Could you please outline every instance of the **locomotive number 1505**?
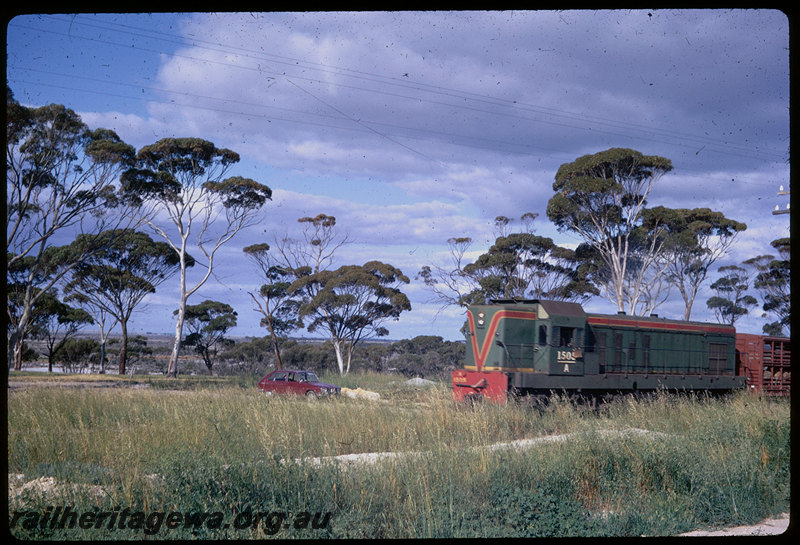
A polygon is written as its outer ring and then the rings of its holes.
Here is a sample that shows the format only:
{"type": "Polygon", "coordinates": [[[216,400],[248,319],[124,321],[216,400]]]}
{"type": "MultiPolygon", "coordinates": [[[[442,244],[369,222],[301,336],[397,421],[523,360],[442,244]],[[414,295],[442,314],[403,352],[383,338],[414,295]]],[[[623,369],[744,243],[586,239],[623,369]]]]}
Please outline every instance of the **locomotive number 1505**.
{"type": "Polygon", "coordinates": [[[557,362],[576,362],[576,353],[572,350],[557,350],[557,362]]]}

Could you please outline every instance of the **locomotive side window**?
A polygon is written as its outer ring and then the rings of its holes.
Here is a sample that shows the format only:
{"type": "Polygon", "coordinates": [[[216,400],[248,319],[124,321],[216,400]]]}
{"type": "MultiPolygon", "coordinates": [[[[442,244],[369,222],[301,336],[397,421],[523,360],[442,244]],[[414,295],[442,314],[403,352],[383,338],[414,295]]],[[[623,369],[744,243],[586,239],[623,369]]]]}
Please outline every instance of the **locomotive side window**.
{"type": "Polygon", "coordinates": [[[576,337],[576,328],[560,327],[558,332],[554,329],[554,339],[558,333],[558,345],[558,346],[565,347],[578,346],[578,340],[576,337]]]}
{"type": "Polygon", "coordinates": [[[547,344],[547,326],[543,324],[539,326],[538,339],[538,343],[543,346],[547,344]]]}
{"type": "Polygon", "coordinates": [[[558,346],[573,346],[577,347],[581,345],[583,334],[583,329],[576,327],[553,327],[553,339],[558,341],[558,346]]]}

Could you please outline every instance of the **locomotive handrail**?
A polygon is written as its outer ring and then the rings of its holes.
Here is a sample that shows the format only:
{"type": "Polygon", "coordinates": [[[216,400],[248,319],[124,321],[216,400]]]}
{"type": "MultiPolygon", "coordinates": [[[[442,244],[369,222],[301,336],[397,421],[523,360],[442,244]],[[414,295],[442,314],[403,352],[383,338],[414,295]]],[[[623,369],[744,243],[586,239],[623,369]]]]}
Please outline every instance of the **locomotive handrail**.
{"type": "Polygon", "coordinates": [[[485,378],[484,378],[474,385],[465,384],[459,383],[454,383],[454,386],[461,387],[471,388],[476,389],[481,389],[486,388],[488,383],[487,382],[485,378]]]}

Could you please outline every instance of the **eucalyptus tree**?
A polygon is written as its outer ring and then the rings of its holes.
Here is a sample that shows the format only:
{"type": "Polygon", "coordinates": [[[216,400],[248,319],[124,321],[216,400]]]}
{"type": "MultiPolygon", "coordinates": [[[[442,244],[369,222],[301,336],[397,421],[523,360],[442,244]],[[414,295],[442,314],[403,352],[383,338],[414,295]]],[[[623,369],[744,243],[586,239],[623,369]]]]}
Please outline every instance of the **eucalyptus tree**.
{"type": "Polygon", "coordinates": [[[239,155],[228,149],[216,147],[213,143],[197,138],[167,138],[140,149],[136,156],[135,167],[125,172],[121,178],[125,197],[128,201],[159,213],[146,221],[148,225],[171,246],[179,260],[179,296],[174,341],[167,372],[168,376],[177,377],[177,365],[185,319],[185,311],[188,299],[206,283],[213,273],[218,250],[241,231],[259,220],[258,212],[271,196],[270,188],[251,179],[240,177],[225,177],[230,168],[239,161],[239,155]],[[190,284],[187,278],[190,238],[193,234],[198,259],[201,254],[205,259],[206,272],[195,282],[190,284]]]}
{"type": "MultiPolygon", "coordinates": [[[[113,317],[111,328],[118,322],[121,330],[121,341],[118,360],[119,374],[125,374],[128,343],[128,324],[135,309],[140,306],[146,296],[155,293],[157,287],[179,271],[179,258],[168,243],[154,240],[145,233],[129,229],[107,231],[93,236],[81,235],[77,242],[85,241],[103,248],[76,266],[64,289],[68,299],[78,302],[91,310],[98,324],[104,324],[106,316],[113,317]]],[[[101,326],[101,354],[105,353],[105,335],[101,326]]],[[[185,259],[186,267],[194,266],[194,259],[188,254],[185,259]]]]}
{"type": "MultiPolygon", "coordinates": [[[[553,188],[555,194],[548,202],[547,215],[560,231],[570,231],[576,233],[595,249],[608,271],[607,284],[603,286],[607,297],[623,312],[628,305],[629,312],[635,313],[639,294],[644,286],[640,283],[631,283],[632,276],[628,267],[633,233],[641,224],[648,197],[654,184],[673,168],[670,160],[659,156],[648,156],[632,149],[612,148],[592,155],[583,156],[570,163],[562,164],[556,173],[553,188]]],[[[638,258],[642,267],[653,261],[661,248],[655,237],[651,246],[641,247],[638,258]]]]}
{"type": "Polygon", "coordinates": [[[105,374],[106,350],[110,337],[111,332],[119,321],[105,308],[94,303],[93,300],[82,293],[71,293],[66,298],[68,301],[78,303],[91,316],[98,329],[99,342],[97,344],[98,348],[99,374],[105,374]]]}
{"type": "Polygon", "coordinates": [[[187,306],[185,311],[186,315],[186,325],[189,332],[184,342],[188,346],[193,346],[196,352],[201,355],[210,375],[212,375],[213,363],[219,348],[234,344],[224,336],[230,329],[236,326],[237,320],[237,314],[230,305],[218,301],[206,300],[200,304],[187,306]]]}
{"type": "Polygon", "coordinates": [[[772,241],[771,245],[780,253],[778,259],[771,255],[759,256],[746,261],[743,263],[755,269],[756,275],[754,282],[754,286],[761,296],[763,303],[762,307],[765,312],[764,316],[771,314],[775,317],[775,321],[765,324],[763,328],[764,333],[776,336],[781,336],[791,331],[791,319],[790,242],[790,238],[781,238],[772,241]]]}
{"type": "MultiPolygon", "coordinates": [[[[144,335],[135,335],[128,339],[126,350],[126,373],[132,375],[136,368],[136,363],[141,361],[145,357],[151,356],[154,352],[153,348],[148,346],[147,339],[144,335]]],[[[117,345],[120,344],[119,339],[111,338],[108,343],[109,347],[109,351],[117,351],[117,345]]]]}
{"type": "Polygon", "coordinates": [[[75,335],[84,325],[93,323],[92,317],[83,309],[71,307],[58,299],[55,290],[51,290],[37,299],[33,309],[33,325],[32,329],[33,337],[44,340],[46,353],[48,360],[48,372],[52,373],[54,361],[54,356],[59,346],[75,336],[75,335]]]}
{"type": "MultiPolygon", "coordinates": [[[[305,216],[296,220],[300,226],[299,236],[290,236],[288,232],[280,239],[276,237],[274,249],[274,267],[271,273],[267,270],[268,276],[274,277],[275,282],[270,281],[267,289],[271,292],[271,297],[287,301],[284,315],[287,326],[294,328],[304,328],[300,315],[300,305],[317,297],[323,285],[319,282],[304,282],[301,288],[291,289],[297,279],[311,276],[332,269],[338,250],[350,242],[348,235],[338,231],[336,217],[322,213],[315,216],[305,216]],[[282,284],[285,280],[291,284],[284,289],[282,284]]],[[[258,251],[250,252],[250,258],[261,261],[262,271],[268,254],[263,253],[263,245],[258,251]]],[[[281,358],[280,365],[284,365],[281,358]]]]}
{"type": "Polygon", "coordinates": [[[280,352],[280,340],[290,332],[302,326],[297,317],[301,301],[293,297],[288,292],[289,285],[297,278],[290,268],[278,264],[274,255],[270,253],[270,247],[265,242],[244,247],[243,251],[260,271],[260,280],[264,282],[260,287],[257,294],[253,292],[248,292],[255,306],[254,310],[260,313],[262,317],[260,323],[267,330],[278,370],[283,368],[280,352]]]}
{"type": "Polygon", "coordinates": [[[499,216],[495,219],[496,239],[494,244],[474,261],[466,264],[466,256],[472,244],[472,239],[467,237],[452,238],[448,240],[452,268],[427,265],[422,268],[417,275],[434,293],[438,301],[444,306],[483,303],[491,299],[506,298],[518,299],[531,298],[577,301],[584,301],[598,292],[586,277],[587,268],[572,250],[556,245],[552,239],[533,234],[533,221],[537,214],[527,213],[520,217],[525,226],[522,232],[512,232],[511,219],[505,216],[499,216]]]}
{"type": "Polygon", "coordinates": [[[463,272],[477,284],[476,289],[464,299],[473,303],[485,302],[491,299],[524,299],[528,298],[560,300],[578,300],[585,301],[597,290],[581,276],[583,271],[574,251],[558,246],[549,238],[535,235],[531,233],[512,233],[499,237],[487,252],[478,257],[476,261],[463,267],[463,272]]]}
{"type": "MultiPolygon", "coordinates": [[[[627,273],[623,281],[623,291],[625,298],[630,304],[628,312],[635,315],[649,315],[668,299],[671,287],[666,278],[666,266],[654,260],[651,249],[655,241],[646,237],[642,231],[636,229],[631,235],[628,242],[627,273]]],[[[584,242],[575,249],[575,258],[580,264],[580,277],[594,288],[593,294],[599,294],[599,287],[607,290],[612,280],[612,271],[596,247],[584,242]]]]}
{"type": "Polygon", "coordinates": [[[400,270],[391,265],[376,261],[371,261],[361,266],[353,265],[344,266],[334,270],[325,270],[300,276],[288,289],[288,293],[303,293],[314,294],[306,299],[299,309],[300,320],[309,320],[306,327],[309,332],[321,331],[327,335],[333,345],[340,374],[349,372],[353,351],[357,344],[365,338],[385,336],[389,331],[382,325],[389,320],[397,320],[402,312],[411,310],[410,300],[398,289],[404,284],[408,284],[409,280],[400,270]]]}
{"type": "Polygon", "coordinates": [[[464,272],[464,268],[467,264],[467,255],[473,243],[473,239],[469,237],[451,237],[447,241],[449,266],[441,266],[436,264],[423,266],[417,274],[416,278],[421,280],[434,293],[434,300],[441,305],[441,308],[452,306],[467,307],[470,303],[471,295],[477,287],[475,281],[468,274],[464,272]]]}
{"type": "Polygon", "coordinates": [[[81,372],[89,368],[90,363],[99,357],[100,348],[97,341],[93,339],[77,338],[70,338],[63,343],[59,344],[55,352],[54,357],[55,361],[61,364],[63,370],[70,372],[81,372]]]}
{"type": "Polygon", "coordinates": [[[15,101],[11,92],[7,88],[7,168],[7,270],[19,274],[15,279],[15,301],[8,304],[8,364],[18,368],[21,361],[21,344],[32,318],[31,313],[36,300],[58,283],[71,269],[99,249],[88,245],[53,258],[54,240],[81,233],[97,233],[112,226],[131,225],[131,217],[120,205],[114,185],[120,173],[129,166],[135,152],[134,148],[123,142],[114,132],[104,129],[90,130],[77,113],[63,106],[54,104],[36,108],[27,108],[15,101]]]}
{"type": "Polygon", "coordinates": [[[317,273],[332,266],[336,252],[343,246],[350,242],[348,235],[340,233],[336,227],[336,217],[321,213],[314,217],[301,217],[297,221],[301,226],[301,232],[299,237],[292,238],[287,234],[281,239],[276,241],[276,249],[279,263],[296,275],[317,273]]]}
{"type": "Polygon", "coordinates": [[[329,338],[333,346],[339,372],[343,374],[349,371],[354,348],[365,338],[384,336],[389,332],[383,325],[386,321],[399,318],[400,313],[411,308],[408,298],[398,288],[410,281],[397,267],[377,261],[371,261],[363,265],[349,265],[332,269],[337,250],[349,242],[348,236],[337,231],[335,217],[320,213],[314,217],[303,217],[297,220],[303,228],[299,239],[287,236],[276,242],[276,257],[282,279],[295,278],[286,289],[286,294],[298,302],[297,325],[311,332],[321,331],[329,338]]]}
{"type": "MultiPolygon", "coordinates": [[[[33,277],[29,277],[31,264],[35,262],[33,256],[16,261],[7,268],[7,283],[6,287],[7,303],[7,337],[9,341],[9,351],[13,351],[13,360],[9,358],[9,371],[13,363],[15,370],[20,370],[22,362],[30,359],[22,355],[26,350],[31,354],[26,342],[27,337],[39,337],[41,333],[35,310],[40,299],[55,288],[51,287],[44,293],[40,293],[40,288],[36,287],[47,281],[46,271],[38,270],[39,274],[34,273],[33,277]],[[16,337],[14,337],[15,331],[19,328],[24,312],[27,312],[27,325],[19,330],[16,337]],[[31,295],[35,296],[30,303],[27,296],[31,285],[31,295]],[[26,307],[26,303],[30,304],[30,307],[26,307]]],[[[51,254],[54,247],[49,247],[46,253],[51,254]]]]}
{"type": "Polygon", "coordinates": [[[684,319],[689,321],[694,301],[701,286],[707,279],[712,266],[727,253],[739,234],[747,228],[746,224],[728,218],[722,213],[706,208],[682,209],[670,209],[659,206],[645,211],[643,223],[646,229],[655,236],[661,236],[663,243],[661,252],[657,259],[658,263],[665,268],[667,281],[678,289],[684,301],[684,319]]]}
{"type": "Polygon", "coordinates": [[[737,320],[748,313],[750,309],[756,306],[759,302],[746,292],[751,288],[751,276],[746,269],[736,265],[722,266],[718,269],[722,276],[710,285],[715,294],[707,300],[707,307],[713,311],[718,322],[733,326],[737,320]]]}

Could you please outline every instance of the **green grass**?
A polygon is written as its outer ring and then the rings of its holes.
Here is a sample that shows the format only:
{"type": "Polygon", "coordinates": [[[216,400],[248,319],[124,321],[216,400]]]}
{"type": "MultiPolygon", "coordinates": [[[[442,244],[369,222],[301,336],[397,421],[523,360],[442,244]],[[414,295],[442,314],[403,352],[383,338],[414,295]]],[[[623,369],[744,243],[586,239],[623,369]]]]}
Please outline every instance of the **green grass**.
{"type": "MultiPolygon", "coordinates": [[[[97,497],[96,488],[63,486],[48,495],[29,490],[9,503],[10,510],[41,513],[49,506],[69,504],[77,511],[128,509],[146,513],[168,511],[221,513],[229,527],[158,528],[155,538],[193,538],[447,537],[672,535],[699,527],[753,522],[788,509],[790,472],[789,401],[743,396],[715,399],[660,395],[648,400],[626,400],[594,413],[560,398],[540,410],[522,404],[463,406],[452,404],[446,383],[426,390],[404,387],[402,377],[372,373],[320,377],[343,386],[380,392],[381,402],[344,398],[312,400],[260,395],[254,388],[256,380],[152,379],[147,388],[30,388],[9,390],[8,407],[9,474],[24,474],[24,482],[51,476],[56,482],[102,486],[107,495],[97,497]],[[325,529],[284,528],[265,516],[257,527],[235,528],[232,521],[247,522],[249,513],[285,512],[310,514],[332,513],[325,529]],[[307,458],[369,452],[412,452],[419,453],[357,468],[311,464],[307,458]],[[548,442],[522,450],[491,451],[472,447],[555,434],[571,434],[568,441],[548,442]],[[631,429],[648,430],[656,434],[621,433],[631,429]]],[[[26,528],[21,518],[12,531],[23,538],[96,539],[139,539],[144,529],[72,529],[26,528]]]]}

